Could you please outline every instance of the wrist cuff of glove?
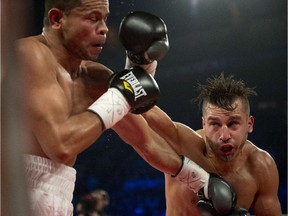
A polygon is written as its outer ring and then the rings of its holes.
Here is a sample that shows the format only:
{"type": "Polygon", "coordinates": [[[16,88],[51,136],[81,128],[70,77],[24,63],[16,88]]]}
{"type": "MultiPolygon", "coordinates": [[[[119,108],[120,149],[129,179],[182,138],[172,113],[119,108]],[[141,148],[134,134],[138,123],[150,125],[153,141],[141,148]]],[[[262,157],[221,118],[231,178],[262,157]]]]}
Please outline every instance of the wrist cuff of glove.
{"type": "Polygon", "coordinates": [[[204,194],[208,184],[209,178],[209,173],[208,173],[198,165],[191,160],[186,157],[183,157],[183,161],[182,168],[175,178],[176,179],[182,182],[191,190],[195,193],[196,193],[202,188],[204,188],[204,194]]]}
{"type": "Polygon", "coordinates": [[[156,70],[158,62],[155,60],[154,60],[147,64],[138,64],[132,61],[129,57],[128,55],[126,58],[125,67],[125,69],[130,69],[135,67],[136,66],[140,67],[146,71],[148,73],[154,77],[156,70]]]}
{"type": "Polygon", "coordinates": [[[134,63],[138,65],[150,64],[153,60],[149,59],[148,55],[144,53],[135,53],[127,50],[127,55],[130,60],[134,63]]]}
{"type": "Polygon", "coordinates": [[[105,129],[111,128],[113,126],[119,121],[128,113],[131,108],[124,96],[121,93],[118,89],[114,88],[109,88],[107,92],[105,93],[89,107],[87,109],[95,113],[99,116],[101,120],[104,125],[105,129]]]}
{"type": "Polygon", "coordinates": [[[140,67],[146,71],[148,73],[154,77],[155,75],[156,70],[157,66],[157,61],[155,60],[151,62],[151,63],[143,65],[139,65],[139,67],[140,67]]]}

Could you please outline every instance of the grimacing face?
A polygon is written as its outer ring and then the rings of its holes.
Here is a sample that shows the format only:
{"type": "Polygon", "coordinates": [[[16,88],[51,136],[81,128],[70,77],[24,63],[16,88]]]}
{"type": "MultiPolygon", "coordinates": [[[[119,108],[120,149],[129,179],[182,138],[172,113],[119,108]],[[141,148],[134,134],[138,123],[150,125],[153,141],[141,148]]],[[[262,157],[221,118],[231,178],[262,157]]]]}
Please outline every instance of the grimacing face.
{"type": "Polygon", "coordinates": [[[236,99],[232,104],[235,105],[235,109],[233,111],[229,111],[218,107],[209,103],[206,104],[203,110],[202,124],[205,134],[205,138],[208,145],[211,149],[214,155],[215,155],[224,161],[230,161],[234,159],[241,151],[247,139],[249,133],[253,132],[254,117],[247,115],[247,111],[243,103],[240,99],[236,99]]]}
{"type": "Polygon", "coordinates": [[[98,57],[102,50],[103,46],[106,42],[106,35],[108,32],[108,28],[106,24],[107,18],[109,14],[109,5],[107,0],[83,0],[82,6],[72,9],[69,15],[63,15],[61,22],[62,26],[62,30],[63,42],[66,48],[77,57],[86,60],[90,60],[95,61],[98,57]]]}

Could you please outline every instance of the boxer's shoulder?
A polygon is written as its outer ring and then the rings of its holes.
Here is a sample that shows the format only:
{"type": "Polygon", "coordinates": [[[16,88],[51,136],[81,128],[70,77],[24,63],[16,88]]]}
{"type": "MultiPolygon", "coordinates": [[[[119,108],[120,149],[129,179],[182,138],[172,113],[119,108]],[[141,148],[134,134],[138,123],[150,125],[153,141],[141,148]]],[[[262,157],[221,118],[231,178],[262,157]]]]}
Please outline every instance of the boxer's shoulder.
{"type": "Polygon", "coordinates": [[[261,170],[262,175],[265,170],[269,172],[270,168],[276,165],[271,155],[266,151],[258,147],[251,142],[249,141],[247,141],[244,148],[243,149],[243,153],[247,155],[247,163],[251,170],[261,170]]]}
{"type": "Polygon", "coordinates": [[[258,159],[260,158],[261,160],[268,157],[268,158],[271,157],[269,153],[266,151],[258,147],[250,141],[248,139],[245,144],[243,149],[243,153],[247,155],[249,159],[253,160],[255,161],[258,157],[258,159]]]}
{"type": "Polygon", "coordinates": [[[45,47],[47,48],[47,44],[45,38],[41,35],[36,35],[38,36],[33,36],[17,39],[15,42],[16,47],[18,48],[31,48],[26,51],[32,50],[30,49],[34,47],[46,48],[45,47]]]}
{"type": "Polygon", "coordinates": [[[15,47],[16,53],[21,57],[19,58],[25,61],[27,60],[26,58],[38,59],[36,60],[41,62],[41,58],[44,62],[48,62],[47,60],[50,58],[54,59],[53,58],[53,54],[47,45],[45,38],[41,35],[37,35],[39,36],[33,36],[19,39],[15,41],[15,47]]]}

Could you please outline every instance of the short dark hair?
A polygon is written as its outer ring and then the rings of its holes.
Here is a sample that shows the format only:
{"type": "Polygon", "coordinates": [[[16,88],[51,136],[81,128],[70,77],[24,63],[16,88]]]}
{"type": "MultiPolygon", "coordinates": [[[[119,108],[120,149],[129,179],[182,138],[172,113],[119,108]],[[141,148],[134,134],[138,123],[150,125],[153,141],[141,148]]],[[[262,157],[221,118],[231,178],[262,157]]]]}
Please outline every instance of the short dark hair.
{"type": "Polygon", "coordinates": [[[45,7],[44,14],[43,25],[45,26],[49,26],[48,13],[51,8],[57,8],[64,12],[67,16],[69,14],[72,9],[78,6],[81,6],[82,4],[82,0],[45,0],[45,7]]]}
{"type": "Polygon", "coordinates": [[[256,91],[252,88],[246,87],[246,86],[243,80],[235,80],[233,74],[225,77],[223,72],[219,76],[215,76],[207,79],[206,84],[202,84],[198,83],[198,88],[199,94],[195,101],[198,102],[199,107],[202,109],[202,114],[204,111],[204,109],[207,103],[210,103],[220,108],[230,111],[234,110],[236,107],[232,104],[236,99],[240,98],[246,106],[248,115],[250,114],[250,110],[249,97],[257,95],[256,91]]]}

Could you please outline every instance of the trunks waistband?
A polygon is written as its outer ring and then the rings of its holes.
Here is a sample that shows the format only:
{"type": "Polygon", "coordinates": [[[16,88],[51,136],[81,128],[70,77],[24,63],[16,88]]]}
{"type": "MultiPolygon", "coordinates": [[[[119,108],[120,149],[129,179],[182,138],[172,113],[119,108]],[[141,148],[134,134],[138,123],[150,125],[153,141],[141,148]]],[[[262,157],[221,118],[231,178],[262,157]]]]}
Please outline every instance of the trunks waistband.
{"type": "Polygon", "coordinates": [[[76,171],[74,168],[58,163],[54,162],[49,159],[37,156],[30,155],[24,154],[25,170],[25,174],[27,181],[28,186],[33,189],[37,189],[45,191],[53,194],[54,195],[59,196],[68,200],[72,201],[76,178],[76,171]]]}

